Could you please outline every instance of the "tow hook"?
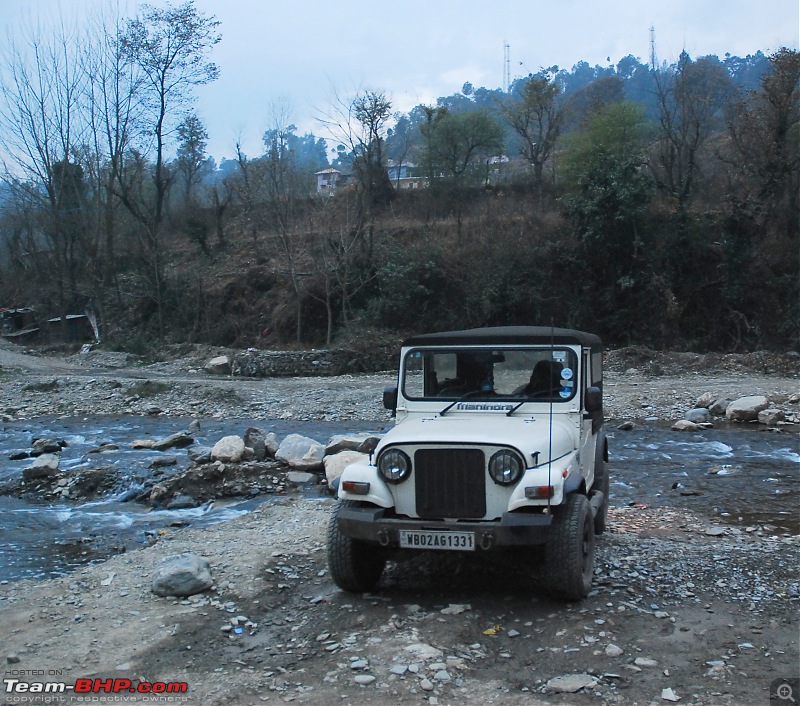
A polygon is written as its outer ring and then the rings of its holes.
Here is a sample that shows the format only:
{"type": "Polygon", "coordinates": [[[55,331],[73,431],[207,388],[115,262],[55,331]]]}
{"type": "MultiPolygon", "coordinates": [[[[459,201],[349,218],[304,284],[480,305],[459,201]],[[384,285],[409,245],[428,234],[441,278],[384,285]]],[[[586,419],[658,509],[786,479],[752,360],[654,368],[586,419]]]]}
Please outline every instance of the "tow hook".
{"type": "Polygon", "coordinates": [[[480,548],[487,551],[491,549],[494,541],[494,535],[490,532],[485,532],[482,536],[480,542],[480,548]]]}
{"type": "Polygon", "coordinates": [[[382,529],[377,533],[377,538],[381,546],[385,547],[389,546],[390,541],[390,537],[388,529],[382,529]]]}

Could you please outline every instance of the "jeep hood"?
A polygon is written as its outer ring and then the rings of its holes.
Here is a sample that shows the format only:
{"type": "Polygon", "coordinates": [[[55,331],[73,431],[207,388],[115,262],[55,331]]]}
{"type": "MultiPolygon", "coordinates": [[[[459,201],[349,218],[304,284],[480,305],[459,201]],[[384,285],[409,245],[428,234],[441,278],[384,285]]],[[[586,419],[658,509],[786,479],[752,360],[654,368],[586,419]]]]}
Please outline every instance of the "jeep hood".
{"type": "Polygon", "coordinates": [[[554,416],[551,428],[548,414],[534,418],[508,417],[504,414],[494,415],[456,415],[441,417],[429,417],[403,421],[386,433],[376,449],[376,455],[387,446],[423,446],[450,445],[509,446],[522,452],[527,464],[531,466],[532,454],[539,452],[539,464],[547,461],[552,447],[552,459],[556,459],[576,450],[577,431],[568,426],[566,421],[554,416]]]}

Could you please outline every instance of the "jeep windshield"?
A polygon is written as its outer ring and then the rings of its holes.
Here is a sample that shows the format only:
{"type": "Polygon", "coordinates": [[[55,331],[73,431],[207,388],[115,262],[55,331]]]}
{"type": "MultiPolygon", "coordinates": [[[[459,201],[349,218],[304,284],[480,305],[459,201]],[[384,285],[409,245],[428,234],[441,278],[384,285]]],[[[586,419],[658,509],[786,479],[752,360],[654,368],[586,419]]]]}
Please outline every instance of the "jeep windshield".
{"type": "Polygon", "coordinates": [[[402,365],[403,396],[410,400],[436,400],[456,402],[463,400],[483,400],[502,399],[507,401],[567,402],[573,398],[578,388],[577,357],[572,348],[548,347],[503,348],[491,349],[482,347],[446,348],[413,348],[406,353],[402,365]]]}

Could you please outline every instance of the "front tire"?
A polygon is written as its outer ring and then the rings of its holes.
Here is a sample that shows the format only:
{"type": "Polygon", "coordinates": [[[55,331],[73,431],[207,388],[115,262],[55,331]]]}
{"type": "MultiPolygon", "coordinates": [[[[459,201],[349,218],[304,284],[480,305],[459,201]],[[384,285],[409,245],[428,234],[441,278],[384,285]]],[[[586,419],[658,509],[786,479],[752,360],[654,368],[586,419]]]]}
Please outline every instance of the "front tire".
{"type": "Polygon", "coordinates": [[[332,579],[338,587],[345,591],[353,593],[361,593],[373,590],[378,583],[385,567],[386,559],[378,548],[345,535],[339,529],[338,517],[341,509],[359,505],[355,501],[341,500],[334,508],[329,523],[327,541],[328,564],[332,579]]]}
{"type": "Polygon", "coordinates": [[[577,493],[569,496],[566,505],[558,510],[554,517],[546,550],[546,579],[548,590],[554,597],[568,601],[575,601],[586,597],[590,589],[594,567],[595,534],[592,513],[588,499],[583,495],[577,493]]]}

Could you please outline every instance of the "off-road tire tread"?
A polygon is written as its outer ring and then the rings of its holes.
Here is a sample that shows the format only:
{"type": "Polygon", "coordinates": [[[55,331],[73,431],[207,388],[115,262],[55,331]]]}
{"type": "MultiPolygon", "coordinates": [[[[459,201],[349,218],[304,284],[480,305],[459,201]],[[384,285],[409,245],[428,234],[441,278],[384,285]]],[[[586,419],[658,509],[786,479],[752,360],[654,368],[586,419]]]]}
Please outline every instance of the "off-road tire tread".
{"type": "Polygon", "coordinates": [[[383,572],[386,561],[379,548],[370,545],[342,534],[338,526],[338,517],[341,507],[358,506],[357,502],[349,500],[340,500],[334,508],[329,521],[327,541],[328,566],[333,581],[342,590],[353,593],[361,593],[371,591],[377,586],[383,572]]]}
{"type": "Polygon", "coordinates": [[[580,600],[588,594],[592,579],[594,560],[594,530],[591,509],[588,499],[582,494],[576,493],[569,496],[566,506],[558,509],[554,517],[546,549],[545,577],[548,591],[552,596],[561,600],[572,601],[580,600]],[[583,571],[582,549],[584,523],[588,523],[591,559],[587,572],[583,571]]]}

